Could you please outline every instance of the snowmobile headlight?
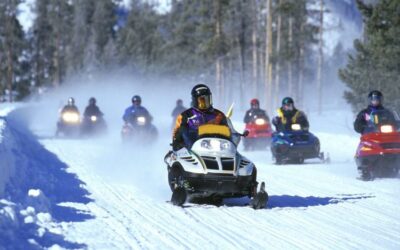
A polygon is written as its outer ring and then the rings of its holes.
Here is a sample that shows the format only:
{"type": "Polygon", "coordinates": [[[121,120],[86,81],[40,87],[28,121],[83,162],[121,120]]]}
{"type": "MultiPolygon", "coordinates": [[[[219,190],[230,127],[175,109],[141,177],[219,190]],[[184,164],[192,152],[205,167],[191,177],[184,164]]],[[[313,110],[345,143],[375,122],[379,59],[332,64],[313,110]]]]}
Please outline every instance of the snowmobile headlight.
{"type": "Polygon", "coordinates": [[[380,128],[381,133],[392,133],[394,130],[392,125],[382,125],[380,128]]]}
{"type": "Polygon", "coordinates": [[[213,149],[211,147],[210,140],[204,140],[202,141],[201,142],[201,147],[207,149],[213,149]]]}
{"type": "Polygon", "coordinates": [[[77,113],[71,112],[67,112],[62,114],[62,119],[64,122],[71,123],[78,123],[79,121],[79,115],[77,113]]]}
{"type": "Polygon", "coordinates": [[[201,147],[208,150],[217,151],[223,151],[230,150],[231,148],[231,146],[229,142],[221,140],[215,139],[203,139],[201,143],[201,147]]]}
{"type": "Polygon", "coordinates": [[[297,131],[301,130],[301,125],[299,124],[292,124],[291,127],[292,130],[297,131]]]}
{"type": "Polygon", "coordinates": [[[137,121],[138,125],[145,125],[146,123],[146,118],[142,116],[138,117],[137,116],[137,121]]]}
{"type": "Polygon", "coordinates": [[[255,124],[258,125],[265,125],[266,123],[265,119],[259,118],[258,117],[255,121],[255,124]]]}
{"type": "Polygon", "coordinates": [[[230,150],[230,148],[231,144],[225,141],[221,141],[221,142],[220,146],[221,150],[230,150]]]}
{"type": "Polygon", "coordinates": [[[97,116],[91,116],[90,119],[92,122],[96,122],[97,120],[97,116]]]}

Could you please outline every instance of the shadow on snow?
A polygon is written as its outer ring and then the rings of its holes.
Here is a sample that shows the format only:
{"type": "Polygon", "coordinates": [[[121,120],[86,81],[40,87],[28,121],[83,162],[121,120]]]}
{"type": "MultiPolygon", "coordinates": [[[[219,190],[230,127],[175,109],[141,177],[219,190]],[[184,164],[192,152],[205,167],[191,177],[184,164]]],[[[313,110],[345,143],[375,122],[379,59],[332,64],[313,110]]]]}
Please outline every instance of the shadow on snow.
{"type": "MultiPolygon", "coordinates": [[[[7,157],[11,157],[11,161],[15,169],[15,173],[6,187],[5,197],[11,197],[10,200],[25,207],[31,204],[27,203],[27,194],[29,189],[40,189],[47,198],[49,203],[48,208],[49,212],[54,220],[58,222],[80,222],[94,218],[91,214],[68,206],[60,206],[59,203],[64,202],[68,202],[86,204],[93,200],[88,198],[89,192],[83,188],[85,184],[74,174],[67,171],[68,166],[60,160],[57,156],[46,149],[39,143],[37,138],[26,128],[27,120],[29,117],[29,109],[13,111],[6,119],[8,125],[4,135],[5,137],[3,141],[5,151],[1,152],[7,157]]],[[[47,231],[42,237],[28,233],[35,231],[36,224],[21,225],[18,233],[21,238],[15,240],[18,242],[7,242],[13,247],[32,247],[32,245],[26,245],[28,239],[34,239],[42,247],[47,247],[57,244],[64,248],[85,248],[87,245],[66,241],[62,235],[54,234],[47,231]]]]}
{"type": "MultiPolygon", "coordinates": [[[[373,198],[374,196],[366,194],[356,194],[354,195],[345,195],[347,196],[339,195],[336,197],[322,197],[312,196],[304,197],[300,196],[282,195],[275,195],[269,196],[269,199],[267,203],[267,208],[304,208],[316,206],[323,206],[341,203],[344,202],[355,201],[363,199],[373,198]]],[[[223,204],[227,206],[245,206],[250,204],[251,200],[245,196],[244,198],[240,198],[224,199],[223,204]]]]}

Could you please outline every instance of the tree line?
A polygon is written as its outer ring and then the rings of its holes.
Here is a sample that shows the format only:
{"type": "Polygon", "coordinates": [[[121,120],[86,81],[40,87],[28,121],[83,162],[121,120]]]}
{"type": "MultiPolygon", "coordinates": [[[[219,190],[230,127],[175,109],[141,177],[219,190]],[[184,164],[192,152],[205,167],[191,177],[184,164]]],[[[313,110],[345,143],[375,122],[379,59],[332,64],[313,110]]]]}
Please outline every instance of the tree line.
{"type": "Polygon", "coordinates": [[[330,84],[328,78],[333,75],[337,76],[335,62],[340,61],[343,65],[344,50],[339,44],[333,57],[327,59],[323,51],[324,13],[329,11],[324,0],[171,0],[169,11],[161,13],[152,2],[141,0],[132,0],[128,9],[122,8],[119,1],[111,0],[36,0],[34,11],[36,16],[33,25],[28,32],[24,33],[17,17],[17,7],[23,0],[5,0],[0,3],[0,19],[5,25],[0,26],[0,56],[1,60],[0,91],[17,90],[20,98],[41,87],[57,87],[64,83],[72,76],[86,75],[98,71],[124,70],[135,76],[167,77],[187,81],[189,85],[199,81],[209,83],[216,91],[214,99],[221,104],[226,105],[232,100],[238,100],[242,106],[251,97],[260,98],[265,107],[276,107],[283,95],[292,95],[300,106],[308,93],[304,93],[306,84],[316,91],[317,104],[320,112],[324,98],[322,94],[324,88],[330,84]]]}

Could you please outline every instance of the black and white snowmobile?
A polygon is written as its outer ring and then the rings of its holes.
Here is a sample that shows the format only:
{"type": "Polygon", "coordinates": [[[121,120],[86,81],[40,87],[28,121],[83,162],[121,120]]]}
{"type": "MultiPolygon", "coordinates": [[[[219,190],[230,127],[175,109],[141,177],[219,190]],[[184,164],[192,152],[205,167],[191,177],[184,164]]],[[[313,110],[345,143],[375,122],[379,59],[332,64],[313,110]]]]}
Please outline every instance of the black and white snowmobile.
{"type": "Polygon", "coordinates": [[[59,134],[61,134],[65,136],[66,137],[74,137],[78,136],[79,132],[80,124],[81,124],[79,112],[78,112],[74,110],[67,110],[61,113],[59,121],[57,122],[57,126],[56,137],[61,135],[59,134]]]}
{"type": "MultiPolygon", "coordinates": [[[[200,198],[210,198],[214,200],[222,201],[222,198],[247,196],[251,198],[257,196],[257,170],[255,166],[251,161],[240,154],[237,150],[237,146],[240,136],[246,136],[237,133],[229,127],[220,125],[208,125],[199,126],[198,138],[190,148],[183,148],[175,152],[171,151],[165,156],[164,160],[167,165],[169,185],[173,193],[171,201],[176,205],[183,205],[184,201],[200,198]]],[[[253,208],[263,208],[268,200],[264,199],[264,204],[259,204],[253,208]]]]}

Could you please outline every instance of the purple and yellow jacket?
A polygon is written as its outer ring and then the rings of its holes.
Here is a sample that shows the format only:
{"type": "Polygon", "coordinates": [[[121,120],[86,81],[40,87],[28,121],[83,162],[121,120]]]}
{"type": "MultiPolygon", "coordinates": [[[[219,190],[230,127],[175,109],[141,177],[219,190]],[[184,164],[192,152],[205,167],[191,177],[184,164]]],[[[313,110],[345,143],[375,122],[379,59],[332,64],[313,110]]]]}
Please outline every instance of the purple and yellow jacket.
{"type": "Polygon", "coordinates": [[[213,108],[211,108],[206,111],[202,111],[192,107],[183,112],[177,117],[175,127],[173,133],[173,143],[172,141],[173,150],[178,150],[184,147],[190,148],[196,140],[198,136],[198,129],[200,125],[209,124],[223,125],[227,125],[227,119],[223,112],[213,108]]]}

